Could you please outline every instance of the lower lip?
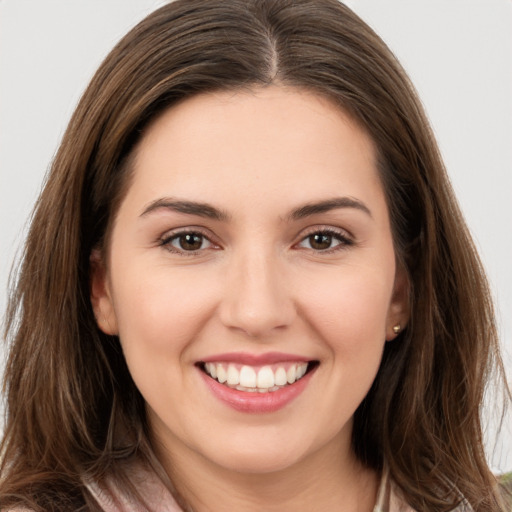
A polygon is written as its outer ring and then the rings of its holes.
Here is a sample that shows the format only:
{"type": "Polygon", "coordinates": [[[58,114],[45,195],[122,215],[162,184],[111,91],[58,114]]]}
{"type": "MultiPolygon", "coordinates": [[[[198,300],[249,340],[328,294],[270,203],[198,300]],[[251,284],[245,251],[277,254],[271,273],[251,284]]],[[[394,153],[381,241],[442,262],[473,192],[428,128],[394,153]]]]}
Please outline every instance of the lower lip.
{"type": "Polygon", "coordinates": [[[316,368],[315,368],[299,380],[276,391],[263,393],[257,392],[245,392],[230,388],[220,383],[206,374],[201,369],[199,371],[204,381],[210,390],[218,399],[237,411],[248,413],[269,413],[277,411],[283,408],[301,394],[308,384],[316,368]]]}

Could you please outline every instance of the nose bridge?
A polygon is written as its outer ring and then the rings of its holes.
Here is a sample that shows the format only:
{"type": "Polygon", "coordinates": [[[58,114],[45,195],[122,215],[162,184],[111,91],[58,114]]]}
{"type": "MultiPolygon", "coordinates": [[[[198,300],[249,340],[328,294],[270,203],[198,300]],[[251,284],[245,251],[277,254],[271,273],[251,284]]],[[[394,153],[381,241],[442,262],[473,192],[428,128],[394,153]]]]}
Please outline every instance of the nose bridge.
{"type": "Polygon", "coordinates": [[[258,248],[253,246],[235,252],[229,266],[222,306],[221,316],[224,323],[228,327],[238,329],[253,337],[270,334],[274,329],[286,327],[292,321],[294,314],[293,301],[288,288],[281,258],[270,247],[258,248]]]}

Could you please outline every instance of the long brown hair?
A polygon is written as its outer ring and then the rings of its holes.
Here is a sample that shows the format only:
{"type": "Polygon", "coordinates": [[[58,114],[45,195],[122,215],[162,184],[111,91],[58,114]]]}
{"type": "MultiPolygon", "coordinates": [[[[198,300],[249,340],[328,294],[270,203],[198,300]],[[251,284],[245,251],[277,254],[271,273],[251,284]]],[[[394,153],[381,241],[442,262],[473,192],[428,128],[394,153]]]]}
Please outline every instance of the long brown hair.
{"type": "Polygon", "coordinates": [[[151,14],[121,40],[99,68],[73,115],[34,213],[21,267],[7,312],[6,337],[12,342],[5,375],[7,418],[1,450],[0,508],[22,503],[38,510],[97,510],[83,483],[114,475],[121,485],[130,486],[119,461],[130,456],[151,462],[143,400],[131,379],[116,337],[105,336],[97,327],[89,298],[89,257],[93,248],[102,246],[129,181],[131,152],[149,122],[176,102],[204,92],[281,84],[313,91],[336,102],[365,128],[377,146],[380,172],[387,199],[397,257],[407,270],[410,283],[411,321],[405,330],[386,348],[377,378],[355,415],[352,447],[362,462],[379,471],[385,462],[408,503],[419,511],[450,511],[463,497],[479,512],[499,510],[493,477],[484,457],[480,413],[485,387],[493,369],[502,370],[492,305],[484,272],[456,202],[425,114],[402,68],[380,38],[350,10],[335,0],[176,0],[151,14]]]}

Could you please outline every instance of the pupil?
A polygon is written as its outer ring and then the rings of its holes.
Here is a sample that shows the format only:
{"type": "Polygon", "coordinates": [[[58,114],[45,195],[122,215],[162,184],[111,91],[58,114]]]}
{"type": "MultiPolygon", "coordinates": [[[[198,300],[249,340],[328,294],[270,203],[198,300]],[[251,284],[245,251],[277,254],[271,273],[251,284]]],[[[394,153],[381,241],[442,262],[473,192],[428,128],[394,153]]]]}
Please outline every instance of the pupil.
{"type": "Polygon", "coordinates": [[[323,234],[315,234],[310,237],[310,242],[312,247],[319,250],[323,250],[328,249],[331,245],[332,240],[332,236],[331,235],[323,234]]]}
{"type": "Polygon", "coordinates": [[[183,235],[179,238],[180,245],[182,249],[187,250],[197,250],[201,248],[202,242],[202,236],[198,234],[192,233],[187,234],[183,235]]]}

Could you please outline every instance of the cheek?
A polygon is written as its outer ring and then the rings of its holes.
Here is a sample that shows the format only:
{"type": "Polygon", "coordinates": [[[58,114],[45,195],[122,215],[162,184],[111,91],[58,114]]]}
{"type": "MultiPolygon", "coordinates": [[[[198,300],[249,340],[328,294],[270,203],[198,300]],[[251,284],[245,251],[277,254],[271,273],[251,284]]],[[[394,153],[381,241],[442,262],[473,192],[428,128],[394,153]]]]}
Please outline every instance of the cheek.
{"type": "Polygon", "coordinates": [[[171,273],[168,268],[159,268],[154,266],[145,270],[141,268],[117,280],[115,308],[118,322],[120,343],[131,375],[137,387],[148,404],[160,412],[176,406],[175,400],[180,400],[180,393],[190,378],[190,372],[183,372],[192,362],[191,349],[214,308],[213,287],[202,286],[198,276],[193,279],[180,277],[180,273],[171,273]]]}
{"type": "Polygon", "coordinates": [[[164,266],[153,268],[137,269],[117,280],[118,285],[114,292],[114,302],[121,342],[127,358],[144,360],[155,357],[165,360],[172,358],[176,361],[176,356],[183,352],[201,329],[215,306],[211,287],[205,286],[199,276],[190,279],[190,274],[174,273],[164,266]]]}
{"type": "Polygon", "coordinates": [[[310,283],[307,287],[308,292],[301,308],[307,322],[320,334],[320,339],[326,341],[331,351],[343,356],[344,360],[356,360],[364,352],[374,353],[379,357],[386,337],[386,324],[392,288],[391,274],[382,274],[371,268],[347,269],[334,278],[331,276],[323,281],[317,279],[316,284],[310,283]]]}
{"type": "Polygon", "coordinates": [[[323,380],[319,381],[317,392],[322,398],[322,406],[318,405],[318,418],[323,418],[322,427],[324,439],[336,436],[340,430],[340,426],[347,424],[371,387],[379,368],[385,343],[386,321],[392,286],[392,275],[375,269],[351,266],[343,272],[337,271],[336,275],[318,277],[305,284],[301,308],[302,316],[319,348],[323,380]]]}

